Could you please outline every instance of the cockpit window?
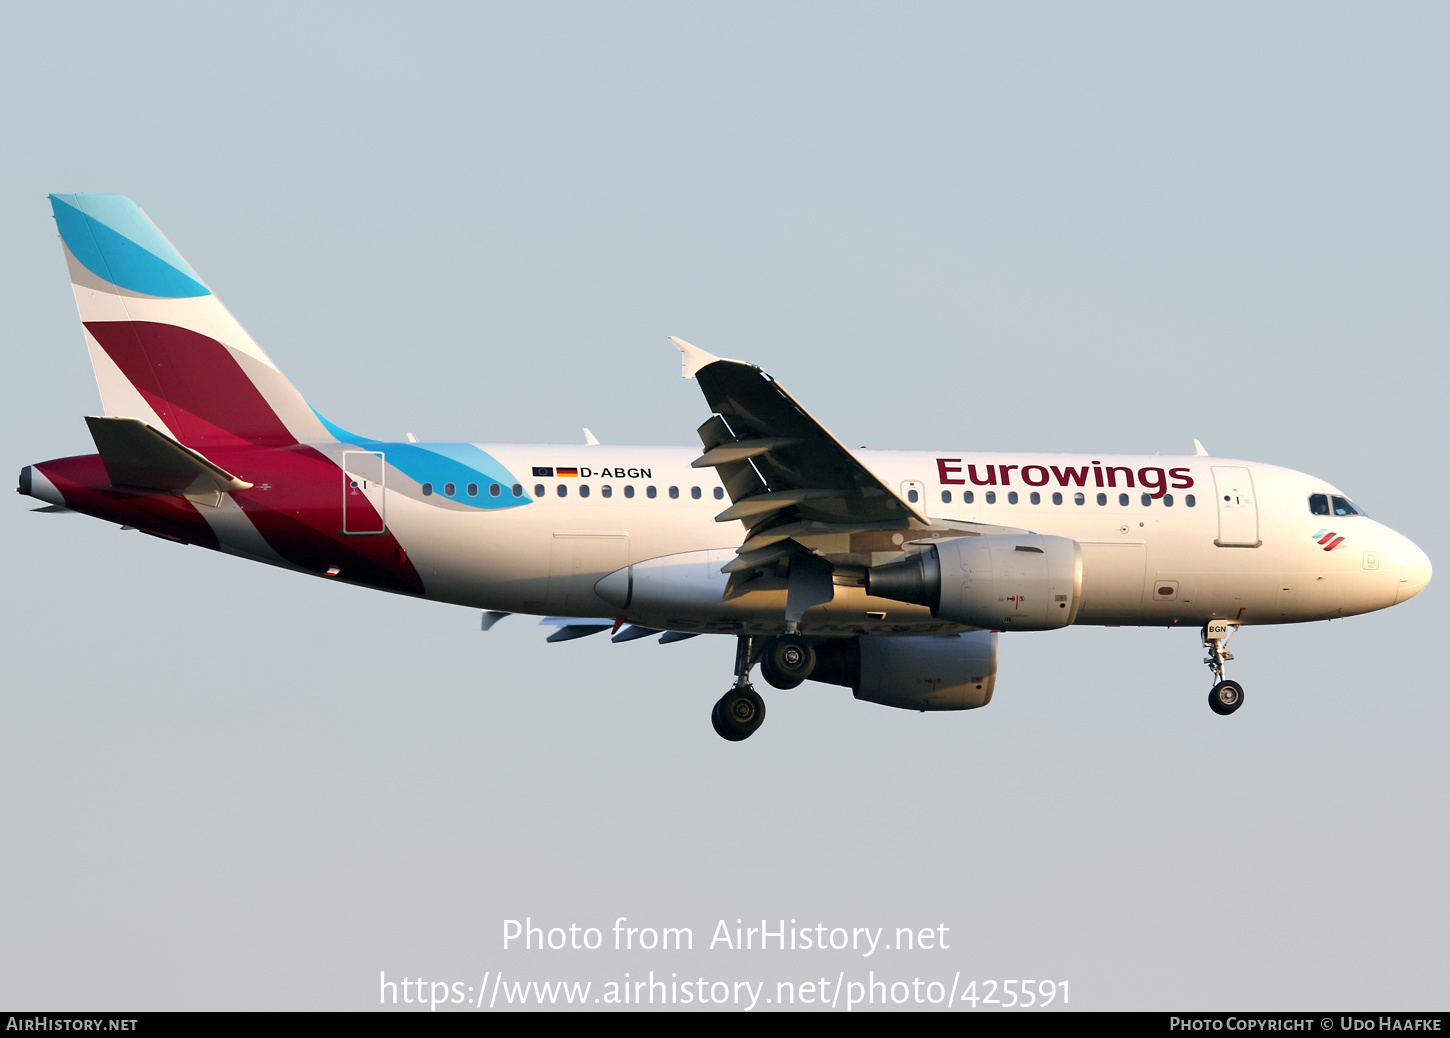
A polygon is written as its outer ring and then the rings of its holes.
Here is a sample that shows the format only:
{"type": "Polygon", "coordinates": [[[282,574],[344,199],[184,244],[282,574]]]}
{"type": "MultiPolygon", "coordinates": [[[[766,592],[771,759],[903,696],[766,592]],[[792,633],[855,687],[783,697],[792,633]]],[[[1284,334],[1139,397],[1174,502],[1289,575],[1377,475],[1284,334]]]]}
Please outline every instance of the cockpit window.
{"type": "Polygon", "coordinates": [[[1330,515],[1328,496],[1324,494],[1314,494],[1309,497],[1309,505],[1311,514],[1318,515],[1330,515]]]}
{"type": "Polygon", "coordinates": [[[1364,515],[1363,511],[1346,498],[1339,496],[1332,496],[1333,510],[1333,514],[1337,516],[1360,515],[1364,515]]]}

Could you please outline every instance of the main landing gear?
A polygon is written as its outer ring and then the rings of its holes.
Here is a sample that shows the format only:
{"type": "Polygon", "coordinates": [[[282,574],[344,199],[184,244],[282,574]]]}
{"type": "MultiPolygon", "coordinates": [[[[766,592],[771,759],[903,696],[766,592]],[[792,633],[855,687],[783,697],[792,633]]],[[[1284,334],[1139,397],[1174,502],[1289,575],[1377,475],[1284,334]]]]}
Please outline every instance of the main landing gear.
{"type": "Polygon", "coordinates": [[[790,689],[798,686],[810,676],[816,666],[817,656],[815,649],[799,634],[791,632],[771,639],[738,635],[735,665],[736,684],[713,707],[711,720],[717,734],[730,741],[743,741],[764,723],[765,703],[749,682],[749,670],[757,661],[767,682],[778,689],[790,689]]]}
{"type": "Polygon", "coordinates": [[[1226,662],[1234,659],[1234,655],[1223,648],[1238,631],[1240,625],[1223,621],[1210,621],[1204,628],[1202,633],[1203,643],[1209,650],[1209,655],[1204,661],[1210,668],[1217,680],[1209,692],[1208,700],[1210,708],[1217,714],[1225,716],[1233,713],[1242,705],[1244,694],[1242,686],[1234,681],[1224,679],[1224,670],[1226,662]]]}
{"type": "Polygon", "coordinates": [[[809,677],[815,666],[816,660],[816,651],[799,634],[787,634],[770,640],[761,660],[761,671],[767,682],[777,689],[790,689],[798,686],[809,677]]]}
{"type": "Polygon", "coordinates": [[[736,683],[713,707],[711,720],[716,733],[728,741],[736,742],[745,740],[761,726],[765,716],[765,703],[749,682],[749,672],[753,663],[752,654],[754,639],[747,635],[738,635],[735,667],[736,683]]]}

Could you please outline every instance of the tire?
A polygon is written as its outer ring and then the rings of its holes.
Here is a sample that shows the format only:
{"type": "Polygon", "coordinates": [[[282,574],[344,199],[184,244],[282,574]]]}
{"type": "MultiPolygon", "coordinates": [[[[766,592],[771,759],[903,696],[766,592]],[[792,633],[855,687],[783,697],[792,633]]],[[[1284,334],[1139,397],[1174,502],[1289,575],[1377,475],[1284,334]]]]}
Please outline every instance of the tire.
{"type": "Polygon", "coordinates": [[[1238,710],[1242,704],[1244,696],[1243,689],[1237,682],[1226,680],[1213,686],[1209,694],[1209,705],[1214,712],[1222,716],[1226,716],[1238,710]]]}
{"type": "Polygon", "coordinates": [[[722,720],[722,700],[715,703],[711,713],[711,724],[718,736],[726,740],[734,742],[739,741],[746,737],[735,733],[722,720]]]}
{"type": "Polygon", "coordinates": [[[771,654],[767,653],[760,663],[761,674],[769,685],[777,689],[786,690],[795,688],[802,684],[805,679],[800,677],[791,677],[783,674],[775,668],[771,654]]]}
{"type": "Polygon", "coordinates": [[[742,741],[755,732],[763,722],[765,714],[765,704],[759,695],[749,686],[731,689],[716,703],[712,716],[712,721],[718,734],[730,741],[742,741]]]}
{"type": "Polygon", "coordinates": [[[794,687],[810,677],[816,664],[817,657],[814,648],[798,635],[785,635],[772,640],[762,663],[762,673],[768,673],[767,681],[779,688],[794,687]],[[774,677],[789,684],[779,684],[768,675],[774,677]]]}

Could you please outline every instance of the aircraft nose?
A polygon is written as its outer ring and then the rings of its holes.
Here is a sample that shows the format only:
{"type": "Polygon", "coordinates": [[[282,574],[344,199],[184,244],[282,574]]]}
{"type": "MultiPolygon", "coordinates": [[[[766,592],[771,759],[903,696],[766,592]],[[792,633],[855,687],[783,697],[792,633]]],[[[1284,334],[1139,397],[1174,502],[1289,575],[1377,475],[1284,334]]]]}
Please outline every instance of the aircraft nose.
{"type": "Polygon", "coordinates": [[[1416,545],[1407,538],[1400,537],[1400,541],[1389,554],[1397,574],[1398,580],[1395,602],[1397,604],[1415,596],[1427,586],[1432,576],[1432,565],[1427,555],[1416,545]]]}

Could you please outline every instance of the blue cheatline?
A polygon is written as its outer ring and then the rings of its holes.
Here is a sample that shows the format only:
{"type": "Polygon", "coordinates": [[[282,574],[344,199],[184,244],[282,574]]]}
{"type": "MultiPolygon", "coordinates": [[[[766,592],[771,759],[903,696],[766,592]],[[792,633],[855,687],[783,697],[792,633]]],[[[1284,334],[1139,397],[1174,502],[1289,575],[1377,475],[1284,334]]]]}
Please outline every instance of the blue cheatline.
{"type": "Polygon", "coordinates": [[[383,454],[387,463],[419,484],[430,483],[438,498],[481,509],[509,508],[532,503],[533,499],[526,492],[520,497],[512,496],[512,486],[519,482],[506,467],[482,449],[468,443],[443,443],[419,444],[375,440],[355,435],[332,423],[313,408],[313,412],[336,440],[383,454]],[[503,488],[499,497],[491,497],[489,483],[497,483],[503,488]],[[478,484],[478,496],[469,496],[465,489],[469,483],[478,484]],[[455,493],[451,498],[444,496],[444,486],[449,483],[455,484],[455,493]]]}
{"type": "Polygon", "coordinates": [[[50,195],[58,230],[71,253],[89,272],[123,289],[147,295],[168,298],[190,298],[211,295],[195,273],[133,201],[123,196],[95,194],[50,195]]]}

